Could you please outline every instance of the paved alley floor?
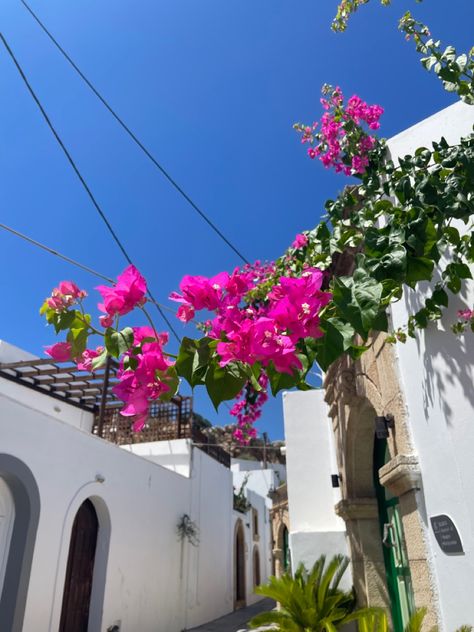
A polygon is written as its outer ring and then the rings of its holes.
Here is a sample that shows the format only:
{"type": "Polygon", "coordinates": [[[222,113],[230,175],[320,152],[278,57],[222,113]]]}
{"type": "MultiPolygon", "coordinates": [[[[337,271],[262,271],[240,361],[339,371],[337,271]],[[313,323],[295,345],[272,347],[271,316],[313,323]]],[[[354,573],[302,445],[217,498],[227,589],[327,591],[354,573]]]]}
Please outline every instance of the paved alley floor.
{"type": "Polygon", "coordinates": [[[252,617],[261,612],[271,610],[276,606],[275,602],[269,599],[265,599],[251,606],[243,608],[221,618],[193,629],[188,632],[245,632],[248,628],[247,623],[252,617]]]}

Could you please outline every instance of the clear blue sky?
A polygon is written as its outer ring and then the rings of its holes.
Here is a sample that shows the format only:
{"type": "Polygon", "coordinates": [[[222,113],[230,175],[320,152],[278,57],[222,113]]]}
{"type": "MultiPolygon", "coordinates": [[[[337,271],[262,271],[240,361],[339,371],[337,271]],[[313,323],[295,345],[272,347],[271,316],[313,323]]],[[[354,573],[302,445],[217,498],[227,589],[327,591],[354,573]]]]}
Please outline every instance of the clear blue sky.
{"type": "MultiPolygon", "coordinates": [[[[324,82],[340,85],[348,97],[355,91],[366,100],[385,106],[381,132],[387,138],[456,100],[442,90],[440,82],[421,68],[412,43],[406,43],[396,28],[397,19],[407,8],[430,25],[433,35],[463,51],[473,46],[474,8],[473,0],[427,0],[420,6],[412,0],[394,0],[392,8],[384,9],[374,0],[354,17],[346,34],[333,34],[329,26],[337,3],[332,0],[64,0],[31,0],[31,4],[69,53],[171,173],[249,259],[272,259],[280,255],[298,232],[316,225],[325,200],[344,186],[345,179],[308,160],[291,125],[296,121],[311,121],[320,116],[319,89],[324,82]]],[[[185,273],[211,275],[240,262],[144,157],[75,74],[17,0],[2,0],[0,10],[2,30],[87,180],[156,296],[164,303],[185,273]]],[[[125,267],[125,263],[39,114],[6,53],[1,48],[0,165],[2,221],[113,277],[125,267]]],[[[40,355],[54,337],[37,314],[40,303],[59,280],[72,279],[92,290],[97,281],[6,233],[0,231],[0,276],[3,299],[0,338],[40,355]]],[[[277,439],[283,435],[281,399],[269,403],[259,428],[277,439]]],[[[228,423],[225,406],[217,417],[205,396],[197,394],[195,408],[216,423],[228,423]]],[[[193,327],[176,322],[179,333],[193,335],[193,327]]]]}

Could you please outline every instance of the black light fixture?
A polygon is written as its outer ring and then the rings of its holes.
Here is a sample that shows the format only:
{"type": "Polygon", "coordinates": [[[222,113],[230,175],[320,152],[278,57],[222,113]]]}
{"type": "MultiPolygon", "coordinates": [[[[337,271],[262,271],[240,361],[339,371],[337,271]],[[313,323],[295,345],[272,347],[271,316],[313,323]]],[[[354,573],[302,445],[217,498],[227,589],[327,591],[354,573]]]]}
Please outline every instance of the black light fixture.
{"type": "Polygon", "coordinates": [[[333,488],[337,488],[340,487],[340,476],[337,474],[331,474],[331,478],[332,486],[333,488]]]}
{"type": "Polygon", "coordinates": [[[389,436],[389,429],[394,429],[394,415],[388,414],[384,416],[375,416],[375,434],[377,439],[387,439],[389,436]]]}

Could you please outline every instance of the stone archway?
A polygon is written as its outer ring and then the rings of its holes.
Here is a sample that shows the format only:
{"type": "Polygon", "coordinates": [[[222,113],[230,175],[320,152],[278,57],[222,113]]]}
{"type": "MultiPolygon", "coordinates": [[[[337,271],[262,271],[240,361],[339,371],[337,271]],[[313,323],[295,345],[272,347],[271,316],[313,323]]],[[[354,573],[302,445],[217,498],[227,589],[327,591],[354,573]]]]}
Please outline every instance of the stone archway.
{"type": "Polygon", "coordinates": [[[416,607],[428,607],[428,615],[425,620],[426,629],[440,623],[433,578],[426,547],[423,518],[423,501],[421,493],[421,476],[417,458],[414,453],[407,421],[407,411],[397,372],[397,361],[392,347],[385,343],[385,334],[379,334],[369,341],[370,349],[356,362],[345,355],[332,365],[326,375],[324,385],[330,415],[332,419],[341,485],[342,500],[336,505],[336,511],[345,521],[351,552],[354,584],[360,604],[389,607],[390,603],[387,587],[377,501],[374,480],[374,436],[376,416],[394,415],[394,426],[387,441],[388,461],[375,474],[376,478],[390,493],[399,498],[400,514],[405,534],[407,554],[412,580],[416,607]]]}
{"type": "Polygon", "coordinates": [[[245,538],[242,520],[238,519],[236,523],[234,534],[234,610],[246,606],[246,583],[245,544],[245,538]]]}

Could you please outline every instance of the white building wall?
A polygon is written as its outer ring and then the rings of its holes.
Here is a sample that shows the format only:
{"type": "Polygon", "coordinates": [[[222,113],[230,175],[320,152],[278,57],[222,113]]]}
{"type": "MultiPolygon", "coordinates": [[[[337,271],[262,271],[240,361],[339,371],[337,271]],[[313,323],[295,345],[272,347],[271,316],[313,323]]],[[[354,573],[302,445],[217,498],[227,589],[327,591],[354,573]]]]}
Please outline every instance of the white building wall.
{"type": "Polygon", "coordinates": [[[286,481],[286,469],[285,465],[276,463],[268,463],[265,470],[263,462],[258,462],[241,459],[232,459],[231,468],[233,475],[234,487],[238,490],[246,479],[246,488],[255,492],[266,499],[267,507],[271,509],[272,501],[268,496],[269,492],[275,489],[281,484],[286,481]]]}
{"type": "MultiPolygon", "coordinates": [[[[474,583],[474,460],[471,455],[474,441],[474,334],[468,331],[463,337],[456,337],[450,330],[450,325],[456,322],[456,310],[474,306],[474,285],[469,281],[466,291],[459,297],[450,296],[450,304],[440,324],[432,324],[423,332],[417,332],[416,340],[409,339],[405,345],[397,345],[400,376],[405,395],[414,447],[420,461],[423,488],[419,493],[419,506],[423,511],[426,533],[432,556],[432,567],[439,594],[441,615],[445,631],[451,631],[463,624],[474,622],[474,602],[472,598],[474,583]],[[448,555],[441,550],[434,537],[429,518],[441,514],[447,514],[456,525],[462,540],[464,554],[448,555]]],[[[450,143],[456,143],[460,137],[471,132],[474,121],[474,107],[457,103],[389,140],[389,147],[394,158],[413,152],[418,146],[428,146],[443,135],[450,143]]],[[[392,311],[394,329],[406,325],[408,316],[420,307],[420,294],[407,290],[404,300],[394,305],[392,311]]]]}
{"type": "MultiPolygon", "coordinates": [[[[331,427],[322,389],[303,392],[284,392],[283,400],[286,446],[286,459],[290,530],[289,536],[292,566],[294,569],[301,561],[309,570],[320,555],[324,554],[329,558],[336,554],[348,554],[344,521],[335,514],[334,507],[341,497],[339,489],[332,487],[331,475],[337,473],[336,460],[331,427]]],[[[350,587],[350,577],[347,571],[343,585],[350,587]]]]}
{"type": "MultiPolygon", "coordinates": [[[[106,583],[103,597],[97,605],[92,599],[90,632],[103,632],[112,624],[119,623],[121,631],[160,632],[178,632],[224,615],[233,609],[232,576],[232,476],[230,471],[197,449],[189,450],[189,478],[102,440],[76,426],[81,425],[90,427],[92,415],[0,378],[0,455],[12,455],[29,467],[39,488],[41,506],[26,604],[23,632],[54,632],[58,629],[71,528],[76,512],[85,499],[91,498],[97,510],[100,526],[93,594],[99,582],[106,583]],[[199,527],[199,547],[179,541],[176,530],[177,523],[185,512],[199,527]],[[105,577],[99,578],[102,566],[105,577]]],[[[182,446],[177,445],[175,450],[182,453],[182,446]]]]}
{"type": "MultiPolygon", "coordinates": [[[[272,573],[272,533],[269,510],[272,503],[268,496],[269,491],[279,479],[274,469],[252,469],[255,465],[262,468],[263,464],[256,462],[241,459],[232,461],[232,471],[234,488],[237,493],[248,475],[244,491],[245,497],[252,507],[244,514],[234,510],[234,525],[239,518],[244,525],[246,561],[246,604],[251,604],[262,599],[261,595],[254,594],[254,574],[253,553],[255,546],[258,550],[260,563],[260,583],[265,584],[272,573]],[[253,515],[253,511],[257,511],[258,523],[258,533],[255,533],[253,515]],[[250,468],[248,472],[244,471],[247,463],[250,468]]],[[[272,468],[276,465],[278,471],[284,471],[284,466],[277,464],[268,464],[268,468],[272,468]]]]}

